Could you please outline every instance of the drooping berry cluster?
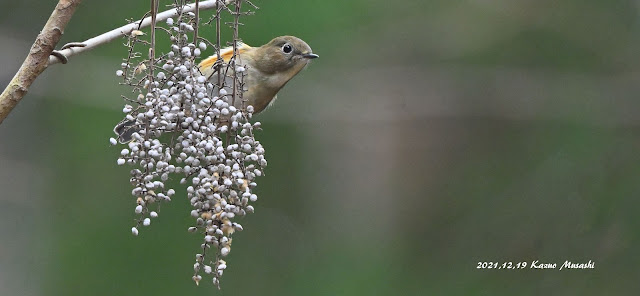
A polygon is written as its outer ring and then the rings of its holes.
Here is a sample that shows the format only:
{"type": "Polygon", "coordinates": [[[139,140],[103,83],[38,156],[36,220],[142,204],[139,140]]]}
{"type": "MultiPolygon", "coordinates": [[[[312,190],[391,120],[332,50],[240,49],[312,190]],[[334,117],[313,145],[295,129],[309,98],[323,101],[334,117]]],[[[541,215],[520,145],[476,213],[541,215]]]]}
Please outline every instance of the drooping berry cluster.
{"type": "Polygon", "coordinates": [[[128,102],[123,109],[126,117],[115,127],[119,137],[110,138],[112,145],[123,144],[117,164],[132,166],[130,182],[133,187],[132,194],[136,201],[135,212],[139,217],[131,233],[138,235],[140,226],[149,226],[152,218],[157,217],[159,203],[180,195],[166,183],[177,176],[186,187],[186,196],[192,207],[191,214],[195,219],[195,225],[187,230],[204,234],[201,250],[196,256],[193,279],[197,284],[202,278],[200,270],[212,275],[214,284],[219,287],[219,282],[227,263],[221,258],[228,255],[231,249],[232,234],[243,229],[234,219],[255,211],[251,203],[258,199],[254,191],[257,177],[261,176],[267,163],[264,149],[254,136],[254,130],[261,128],[259,122],[250,123],[254,107],[235,104],[231,102],[241,102],[245,65],[237,65],[232,59],[229,63],[218,62],[219,67],[235,67],[220,83],[202,75],[195,61],[208,46],[205,42],[194,43],[193,31],[198,21],[194,13],[182,13],[179,8],[177,19],[167,18],[165,31],[171,43],[170,51],[160,56],[145,58],[134,48],[138,46],[147,47],[154,43],[143,39],[146,34],[136,29],[127,35],[129,54],[115,75],[123,77],[123,84],[129,85],[137,95],[135,99],[124,98],[128,102]],[[235,81],[234,88],[224,82],[235,81]]]}

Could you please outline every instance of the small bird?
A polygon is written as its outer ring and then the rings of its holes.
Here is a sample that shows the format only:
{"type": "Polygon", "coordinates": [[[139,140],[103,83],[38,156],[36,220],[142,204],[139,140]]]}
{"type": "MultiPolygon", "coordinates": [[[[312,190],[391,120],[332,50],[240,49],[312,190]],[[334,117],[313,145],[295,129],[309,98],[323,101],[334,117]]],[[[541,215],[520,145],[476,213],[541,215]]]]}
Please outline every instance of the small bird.
{"type": "MultiPolygon", "coordinates": [[[[292,36],[281,36],[273,39],[268,43],[259,47],[252,47],[242,43],[237,43],[236,69],[243,68],[246,74],[243,79],[244,85],[242,99],[232,103],[237,109],[251,105],[254,109],[254,114],[260,113],[275,100],[278,92],[297,74],[309,64],[310,60],[320,57],[313,53],[309,45],[299,38],[292,36]]],[[[215,85],[219,81],[225,81],[225,90],[232,88],[234,69],[228,69],[228,73],[225,66],[220,67],[222,74],[219,78],[216,63],[221,58],[225,63],[229,63],[234,54],[233,47],[228,47],[220,50],[220,57],[213,55],[201,61],[199,65],[200,72],[215,85]]],[[[132,134],[139,130],[133,121],[124,120],[114,127],[114,131],[118,136],[118,141],[124,143],[131,142],[132,134]]],[[[211,93],[218,94],[219,90],[215,88],[211,93]]]]}
{"type": "MultiPolygon", "coordinates": [[[[245,105],[253,105],[255,114],[261,112],[275,99],[278,92],[286,83],[307,66],[310,60],[320,57],[313,53],[309,45],[299,38],[292,36],[281,36],[260,47],[251,47],[243,43],[238,44],[236,65],[246,65],[245,90],[242,100],[246,101],[245,105]]],[[[199,65],[200,71],[215,84],[218,80],[215,65],[219,58],[216,54],[203,60],[199,65]]],[[[224,62],[229,62],[233,55],[233,47],[227,47],[219,52],[224,62]]],[[[236,108],[241,106],[235,102],[236,108]]]]}

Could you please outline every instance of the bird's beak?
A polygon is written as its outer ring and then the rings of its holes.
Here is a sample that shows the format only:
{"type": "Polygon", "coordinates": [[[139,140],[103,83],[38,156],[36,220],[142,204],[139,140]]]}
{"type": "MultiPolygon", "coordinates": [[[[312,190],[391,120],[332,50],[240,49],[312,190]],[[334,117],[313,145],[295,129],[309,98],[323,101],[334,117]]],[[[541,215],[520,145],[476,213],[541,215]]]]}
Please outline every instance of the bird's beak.
{"type": "Polygon", "coordinates": [[[319,57],[319,55],[311,53],[308,53],[301,55],[305,58],[310,59],[314,59],[319,57]]]}

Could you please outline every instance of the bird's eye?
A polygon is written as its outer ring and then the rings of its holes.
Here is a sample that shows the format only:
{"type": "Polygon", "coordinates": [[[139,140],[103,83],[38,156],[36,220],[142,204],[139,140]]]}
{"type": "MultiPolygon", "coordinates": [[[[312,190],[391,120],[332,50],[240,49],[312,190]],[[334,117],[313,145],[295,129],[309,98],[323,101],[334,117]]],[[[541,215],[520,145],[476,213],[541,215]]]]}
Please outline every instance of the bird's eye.
{"type": "Polygon", "coordinates": [[[283,44],[282,50],[283,52],[289,54],[287,53],[291,53],[293,49],[291,45],[289,44],[285,44],[284,46],[283,44]]]}

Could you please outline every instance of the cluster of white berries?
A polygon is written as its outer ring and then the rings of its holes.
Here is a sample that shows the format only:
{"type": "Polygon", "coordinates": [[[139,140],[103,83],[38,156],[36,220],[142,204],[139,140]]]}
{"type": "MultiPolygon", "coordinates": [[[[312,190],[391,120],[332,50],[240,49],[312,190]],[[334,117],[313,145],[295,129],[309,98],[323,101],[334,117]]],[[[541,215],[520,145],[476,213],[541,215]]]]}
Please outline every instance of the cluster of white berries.
{"type": "MultiPolygon", "coordinates": [[[[139,66],[150,64],[149,60],[142,60],[132,71],[130,66],[141,57],[132,49],[135,44],[149,44],[135,41],[144,34],[132,33],[129,37],[130,54],[116,74],[123,77],[124,83],[133,87],[139,94],[124,107],[125,118],[119,125],[132,138],[128,142],[120,137],[110,139],[111,145],[126,142],[117,161],[118,165],[130,165],[134,167],[131,171],[132,194],[136,200],[135,213],[140,216],[131,233],[138,235],[140,226],[149,226],[152,218],[158,217],[157,206],[160,201],[170,201],[177,193],[164,183],[178,175],[180,183],[186,186],[186,196],[192,206],[191,214],[196,222],[188,231],[203,233],[202,251],[196,255],[193,280],[198,284],[201,279],[200,270],[211,275],[217,287],[227,263],[220,258],[227,256],[231,250],[232,234],[243,229],[233,218],[255,211],[251,203],[258,199],[253,190],[256,186],[255,179],[263,174],[263,170],[267,164],[264,147],[254,137],[253,131],[260,128],[260,122],[250,123],[254,107],[236,108],[231,101],[241,99],[241,92],[234,94],[227,85],[219,87],[200,73],[195,60],[207,47],[203,41],[196,46],[188,36],[193,30],[195,14],[185,13],[174,20],[170,18],[166,23],[170,33],[171,51],[154,60],[153,67],[139,66]]],[[[236,72],[229,77],[242,85],[243,68],[239,65],[236,72]]]]}

